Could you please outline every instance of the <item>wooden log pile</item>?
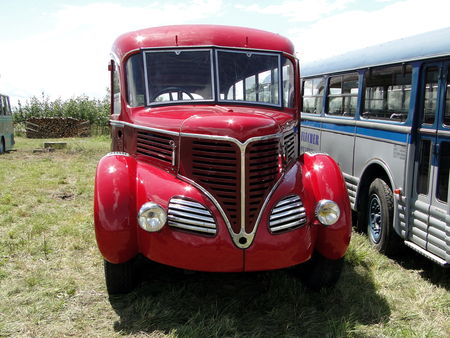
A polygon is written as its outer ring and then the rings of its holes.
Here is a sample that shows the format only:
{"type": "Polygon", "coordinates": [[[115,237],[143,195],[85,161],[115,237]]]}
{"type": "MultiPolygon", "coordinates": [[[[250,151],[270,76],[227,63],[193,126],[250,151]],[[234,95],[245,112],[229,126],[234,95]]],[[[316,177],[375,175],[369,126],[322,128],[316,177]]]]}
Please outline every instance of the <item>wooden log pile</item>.
{"type": "Polygon", "coordinates": [[[90,135],[90,125],[88,121],[80,120],[69,117],[67,118],[56,117],[52,118],[31,118],[26,121],[26,138],[50,138],[73,137],[84,137],[90,135]]]}

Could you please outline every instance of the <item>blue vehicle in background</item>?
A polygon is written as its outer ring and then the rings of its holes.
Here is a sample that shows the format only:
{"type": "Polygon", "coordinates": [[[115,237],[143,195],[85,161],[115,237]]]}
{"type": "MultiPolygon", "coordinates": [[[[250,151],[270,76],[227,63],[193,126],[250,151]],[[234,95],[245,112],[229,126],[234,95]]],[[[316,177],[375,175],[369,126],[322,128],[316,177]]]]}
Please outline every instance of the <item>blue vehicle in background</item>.
{"type": "Polygon", "coordinates": [[[357,217],[358,228],[367,231],[369,240],[380,252],[388,254],[394,253],[402,242],[442,266],[450,266],[450,206],[449,202],[450,128],[450,27],[435,31],[359,50],[325,60],[303,65],[301,75],[303,102],[301,117],[301,152],[316,151],[328,153],[338,162],[343,172],[352,207],[357,217]]]}
{"type": "Polygon", "coordinates": [[[12,149],[15,143],[14,138],[14,131],[10,101],[8,96],[0,94],[0,155],[12,149]]]}

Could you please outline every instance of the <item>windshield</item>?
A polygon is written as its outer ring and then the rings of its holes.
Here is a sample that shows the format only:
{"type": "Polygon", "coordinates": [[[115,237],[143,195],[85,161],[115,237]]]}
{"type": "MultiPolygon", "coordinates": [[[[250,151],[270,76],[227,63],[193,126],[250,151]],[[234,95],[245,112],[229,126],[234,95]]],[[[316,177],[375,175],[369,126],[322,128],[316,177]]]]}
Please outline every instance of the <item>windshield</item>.
{"type": "Polygon", "coordinates": [[[147,52],[145,55],[146,74],[148,89],[148,103],[170,101],[199,100],[213,100],[211,56],[211,51],[191,51],[175,50],[177,51],[157,52],[147,52]]]}
{"type": "Polygon", "coordinates": [[[144,55],[136,54],[129,58],[126,65],[127,79],[127,93],[129,105],[135,107],[144,105],[144,101],[148,105],[161,104],[173,102],[206,102],[211,101],[245,103],[270,105],[290,107],[294,107],[294,65],[291,60],[277,53],[270,53],[228,50],[215,50],[208,49],[200,50],[144,51],[144,55]]]}

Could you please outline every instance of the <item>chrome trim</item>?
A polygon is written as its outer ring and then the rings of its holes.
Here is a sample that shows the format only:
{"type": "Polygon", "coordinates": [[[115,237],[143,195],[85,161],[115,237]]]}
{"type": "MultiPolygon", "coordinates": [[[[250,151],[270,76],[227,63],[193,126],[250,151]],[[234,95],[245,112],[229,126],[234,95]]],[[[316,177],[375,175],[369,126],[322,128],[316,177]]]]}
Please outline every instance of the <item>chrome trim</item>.
{"type": "Polygon", "coordinates": [[[119,155],[122,156],[130,157],[130,154],[126,152],[114,151],[116,152],[110,152],[105,155],[104,156],[104,157],[113,156],[119,155]]]}
{"type": "Polygon", "coordinates": [[[302,205],[302,203],[294,203],[294,204],[286,206],[279,208],[277,206],[276,214],[272,214],[270,217],[270,221],[274,220],[274,223],[277,219],[299,213],[307,215],[305,213],[305,209],[302,205]],[[290,209],[293,207],[299,207],[295,209],[290,209]],[[288,210],[286,211],[283,210],[288,210]]]}
{"type": "MultiPolygon", "coordinates": [[[[186,212],[180,211],[175,209],[171,209],[171,214],[187,217],[195,219],[202,221],[209,222],[213,222],[214,220],[213,218],[208,216],[204,216],[193,214],[190,212],[186,212]]],[[[172,208],[175,206],[170,204],[169,205],[169,209],[172,205],[172,208]]]]}
{"type": "MultiPolygon", "coordinates": [[[[176,224],[175,228],[179,228],[183,229],[197,232],[201,232],[211,234],[216,234],[216,229],[211,229],[194,226],[187,225],[174,222],[173,224],[176,224]]],[[[168,225],[171,226],[175,226],[173,225],[168,225]]]]}
{"type": "Polygon", "coordinates": [[[407,246],[419,253],[443,267],[449,267],[450,263],[441,258],[434,254],[428,251],[427,251],[415,243],[407,240],[403,243],[407,246]]]}
{"type": "Polygon", "coordinates": [[[305,223],[300,220],[297,221],[293,222],[279,226],[270,228],[272,232],[276,232],[290,228],[292,228],[305,223]]]}
{"type": "Polygon", "coordinates": [[[127,126],[133,128],[149,131],[154,132],[170,135],[177,136],[181,135],[180,134],[179,132],[170,131],[162,129],[149,127],[142,126],[127,122],[123,121],[114,120],[110,120],[110,124],[113,126],[127,126]]]}
{"type": "Polygon", "coordinates": [[[193,225],[198,225],[209,228],[214,229],[216,229],[215,223],[203,222],[199,222],[191,220],[186,220],[188,219],[178,217],[171,214],[169,214],[168,217],[169,220],[173,222],[178,222],[176,221],[193,225]]]}

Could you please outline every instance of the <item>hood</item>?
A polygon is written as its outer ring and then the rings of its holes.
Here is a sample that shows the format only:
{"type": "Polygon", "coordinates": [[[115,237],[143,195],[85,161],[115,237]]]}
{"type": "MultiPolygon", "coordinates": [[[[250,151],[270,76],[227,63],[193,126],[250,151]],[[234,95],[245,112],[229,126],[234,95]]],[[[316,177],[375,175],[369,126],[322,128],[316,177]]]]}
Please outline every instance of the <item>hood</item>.
{"type": "Polygon", "coordinates": [[[274,134],[280,131],[281,127],[294,118],[291,114],[272,109],[236,106],[176,106],[141,109],[132,113],[134,124],[160,129],[185,133],[233,137],[244,143],[250,137],[274,134]]]}

